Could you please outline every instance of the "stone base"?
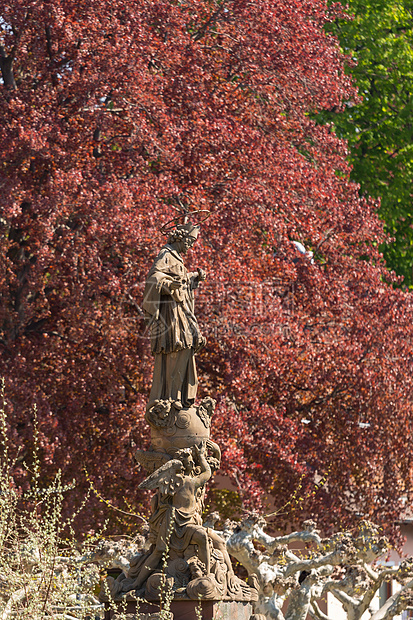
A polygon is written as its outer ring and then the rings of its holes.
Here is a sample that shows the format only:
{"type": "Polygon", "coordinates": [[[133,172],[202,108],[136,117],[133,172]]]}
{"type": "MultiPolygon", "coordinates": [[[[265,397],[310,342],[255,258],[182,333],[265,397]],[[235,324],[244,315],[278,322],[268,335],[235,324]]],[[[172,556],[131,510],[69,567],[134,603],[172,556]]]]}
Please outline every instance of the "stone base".
{"type": "MultiPolygon", "coordinates": [[[[173,615],[173,620],[215,620],[248,620],[253,613],[251,603],[247,602],[227,601],[216,601],[206,600],[198,602],[185,600],[181,601],[176,600],[172,601],[170,610],[173,615]]],[[[127,616],[127,620],[138,620],[140,617],[144,619],[146,614],[159,614],[159,605],[151,603],[140,603],[137,614],[136,602],[129,601],[126,610],[127,616]]],[[[120,617],[121,608],[119,605],[119,613],[111,609],[109,603],[105,603],[105,620],[115,620],[120,617]]]]}

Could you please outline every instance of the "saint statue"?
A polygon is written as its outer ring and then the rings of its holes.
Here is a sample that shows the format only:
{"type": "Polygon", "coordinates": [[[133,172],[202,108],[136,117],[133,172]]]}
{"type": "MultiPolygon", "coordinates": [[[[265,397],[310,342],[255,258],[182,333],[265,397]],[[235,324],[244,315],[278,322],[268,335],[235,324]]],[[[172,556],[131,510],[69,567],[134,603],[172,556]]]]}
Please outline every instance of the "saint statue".
{"type": "Polygon", "coordinates": [[[195,272],[187,272],[182,257],[196,241],[199,233],[199,226],[186,223],[177,226],[170,235],[167,244],[161,249],[148,274],[144,294],[143,308],[150,331],[151,349],[154,356],[154,365],[153,382],[148,404],[148,410],[157,401],[170,401],[177,411],[195,404],[198,382],[194,355],[205,345],[205,339],[201,334],[194,312],[194,291],[206,277],[205,271],[199,269],[195,272]]]}
{"type": "MultiPolygon", "coordinates": [[[[170,584],[174,599],[197,601],[201,599],[247,601],[256,600],[257,594],[244,582],[235,576],[224,539],[212,528],[203,524],[202,517],[206,484],[220,465],[221,453],[219,446],[210,439],[211,419],[217,402],[208,396],[195,406],[198,382],[194,356],[205,343],[194,313],[194,291],[206,277],[204,270],[188,273],[182,257],[196,243],[200,227],[187,221],[189,214],[187,210],[183,213],[184,223],[178,224],[176,218],[166,245],[160,251],[148,273],[144,294],[143,308],[149,328],[154,364],[153,382],[145,417],[151,427],[151,447],[147,450],[137,450],[135,457],[150,473],[138,488],[155,491],[149,523],[148,549],[131,560],[129,570],[115,579],[109,576],[107,582],[113,600],[124,600],[125,594],[134,590],[137,597],[144,595],[148,600],[157,600],[162,597],[166,583],[170,584]]],[[[202,211],[191,212],[192,217],[202,211]]]]}

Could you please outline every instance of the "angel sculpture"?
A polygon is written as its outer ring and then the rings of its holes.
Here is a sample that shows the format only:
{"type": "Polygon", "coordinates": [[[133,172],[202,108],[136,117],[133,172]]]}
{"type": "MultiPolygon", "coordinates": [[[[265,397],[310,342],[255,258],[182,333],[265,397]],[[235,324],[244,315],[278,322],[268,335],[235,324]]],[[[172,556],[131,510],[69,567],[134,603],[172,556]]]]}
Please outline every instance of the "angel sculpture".
{"type": "Polygon", "coordinates": [[[198,549],[198,558],[205,567],[205,573],[209,576],[211,563],[209,541],[211,540],[213,547],[222,552],[229,576],[233,575],[232,565],[226,549],[224,540],[215,532],[203,527],[201,518],[203,487],[211,476],[211,470],[206,457],[207,442],[202,442],[200,446],[178,450],[173,458],[160,467],[138,486],[142,489],[158,490],[153,499],[152,514],[149,521],[150,530],[149,539],[151,550],[128,575],[128,578],[119,584],[123,591],[139,590],[147,579],[158,567],[164,554],[168,548],[182,554],[191,545],[196,545],[198,549]],[[195,464],[191,450],[195,452],[200,472],[195,474],[195,464]]]}

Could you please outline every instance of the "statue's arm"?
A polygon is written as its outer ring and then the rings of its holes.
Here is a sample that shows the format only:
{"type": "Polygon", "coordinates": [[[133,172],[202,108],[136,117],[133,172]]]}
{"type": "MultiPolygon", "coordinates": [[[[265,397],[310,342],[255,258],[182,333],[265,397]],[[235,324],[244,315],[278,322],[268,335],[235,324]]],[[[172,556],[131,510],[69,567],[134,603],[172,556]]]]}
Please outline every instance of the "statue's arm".
{"type": "Polygon", "coordinates": [[[178,278],[175,279],[170,276],[165,275],[164,279],[161,282],[161,291],[162,293],[172,295],[174,291],[175,291],[182,287],[183,285],[182,281],[178,278]]]}
{"type": "Polygon", "coordinates": [[[161,276],[158,280],[158,284],[157,284],[159,293],[163,295],[168,295],[172,297],[176,301],[181,302],[183,298],[185,286],[184,282],[178,277],[174,278],[175,277],[165,274],[161,274],[161,276]]]}
{"type": "Polygon", "coordinates": [[[206,273],[203,269],[199,269],[195,272],[190,272],[188,275],[189,278],[190,288],[192,290],[197,288],[200,282],[205,280],[206,278],[206,273]]]}
{"type": "Polygon", "coordinates": [[[143,306],[145,323],[149,326],[155,321],[159,320],[160,300],[160,295],[169,295],[175,298],[179,294],[178,287],[181,286],[181,282],[176,282],[172,277],[160,272],[154,272],[147,280],[145,289],[143,306]]]}

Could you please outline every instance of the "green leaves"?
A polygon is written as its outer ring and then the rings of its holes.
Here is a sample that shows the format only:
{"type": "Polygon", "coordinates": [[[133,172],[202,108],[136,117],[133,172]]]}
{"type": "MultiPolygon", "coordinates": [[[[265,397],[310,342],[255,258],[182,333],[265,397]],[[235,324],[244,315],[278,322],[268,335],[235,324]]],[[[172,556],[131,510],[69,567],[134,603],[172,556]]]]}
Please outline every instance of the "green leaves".
{"type": "Polygon", "coordinates": [[[353,167],[351,177],[360,184],[360,193],[380,200],[380,215],[386,223],[386,232],[394,239],[381,247],[389,269],[394,269],[398,275],[404,276],[404,283],[412,288],[413,283],[413,108],[413,6],[409,0],[395,0],[388,2],[349,0],[349,14],[354,13],[354,19],[337,21],[330,27],[332,32],[337,35],[342,48],[349,58],[348,70],[352,75],[359,90],[360,101],[347,103],[344,110],[338,114],[329,112],[320,115],[323,121],[332,122],[339,137],[347,139],[350,147],[349,159],[353,167]]]}

